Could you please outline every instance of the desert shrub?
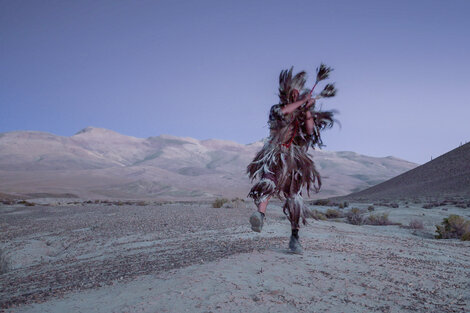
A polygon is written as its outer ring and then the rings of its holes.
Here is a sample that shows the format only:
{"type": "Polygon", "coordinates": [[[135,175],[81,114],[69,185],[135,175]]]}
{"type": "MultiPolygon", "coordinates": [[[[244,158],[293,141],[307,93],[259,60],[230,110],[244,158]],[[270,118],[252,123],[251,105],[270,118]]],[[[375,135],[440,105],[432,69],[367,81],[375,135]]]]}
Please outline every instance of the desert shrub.
{"type": "Polygon", "coordinates": [[[138,206],[146,206],[147,204],[147,202],[143,201],[139,201],[135,204],[138,206]]]}
{"type": "Polygon", "coordinates": [[[334,209],[328,209],[325,214],[326,218],[339,218],[343,217],[343,213],[341,211],[334,209]]]}
{"type": "Polygon", "coordinates": [[[244,200],[240,198],[234,198],[236,199],[232,199],[232,207],[235,208],[246,208],[246,204],[244,200]]]}
{"type": "Polygon", "coordinates": [[[353,208],[346,213],[347,222],[354,225],[362,225],[364,221],[361,210],[357,208],[353,208]]]}
{"type": "Polygon", "coordinates": [[[20,200],[22,201],[18,201],[18,204],[22,204],[26,206],[35,206],[35,203],[34,202],[30,202],[25,200],[20,200]]]}
{"type": "Polygon", "coordinates": [[[367,209],[369,212],[376,210],[374,209],[376,208],[372,205],[369,205],[367,209]]]}
{"type": "Polygon", "coordinates": [[[436,225],[436,234],[437,232],[436,239],[444,239],[457,238],[463,240],[469,240],[470,234],[470,221],[467,221],[462,217],[458,215],[451,215],[448,217],[443,219],[442,225],[436,225]]]}
{"type": "Polygon", "coordinates": [[[388,218],[388,214],[387,213],[383,213],[381,214],[371,215],[364,219],[363,223],[369,225],[390,225],[392,224],[388,218]]]}
{"type": "Polygon", "coordinates": [[[374,205],[387,207],[394,208],[398,208],[399,206],[400,205],[394,202],[390,203],[382,201],[383,202],[375,203],[374,204],[374,205]]]}
{"type": "Polygon", "coordinates": [[[228,202],[229,200],[225,198],[216,198],[212,204],[212,207],[215,208],[221,208],[224,204],[228,202]]]}
{"type": "Polygon", "coordinates": [[[423,229],[424,227],[423,222],[417,219],[414,219],[409,222],[408,228],[413,229],[423,229]]]}
{"type": "Polygon", "coordinates": [[[313,205],[323,206],[325,206],[329,205],[330,201],[327,199],[319,199],[315,201],[314,200],[313,205]]]}
{"type": "Polygon", "coordinates": [[[325,220],[327,219],[325,215],[321,212],[315,209],[311,210],[307,210],[308,214],[307,212],[308,217],[318,220],[325,220]]]}

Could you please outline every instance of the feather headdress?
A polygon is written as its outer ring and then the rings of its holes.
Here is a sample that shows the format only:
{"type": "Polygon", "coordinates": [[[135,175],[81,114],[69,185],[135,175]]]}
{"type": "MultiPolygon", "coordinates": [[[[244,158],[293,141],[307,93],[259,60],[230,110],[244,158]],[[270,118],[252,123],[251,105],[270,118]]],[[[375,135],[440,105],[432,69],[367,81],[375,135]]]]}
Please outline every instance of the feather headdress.
{"type": "Polygon", "coordinates": [[[279,77],[279,94],[280,104],[284,105],[292,102],[291,96],[295,90],[300,94],[305,94],[306,90],[304,88],[307,78],[307,73],[304,71],[302,71],[293,76],[293,66],[288,70],[282,70],[279,77]]]}
{"type": "MultiPolygon", "coordinates": [[[[322,63],[316,70],[316,79],[313,88],[310,90],[304,88],[307,79],[307,75],[305,71],[302,71],[293,76],[293,66],[288,70],[281,71],[279,78],[279,92],[280,104],[283,105],[288,104],[294,101],[292,94],[298,95],[301,100],[306,94],[313,92],[318,83],[328,79],[333,69],[322,63]]],[[[334,118],[335,111],[326,111],[316,110],[315,104],[308,108],[314,119],[314,126],[311,145],[314,146],[322,147],[323,144],[320,132],[327,128],[331,128],[336,121],[334,118]]],[[[330,98],[336,96],[337,90],[334,83],[328,83],[321,92],[313,96],[317,100],[323,98],[330,98]]],[[[303,105],[293,114],[296,116],[303,116],[306,107],[303,105]]]]}

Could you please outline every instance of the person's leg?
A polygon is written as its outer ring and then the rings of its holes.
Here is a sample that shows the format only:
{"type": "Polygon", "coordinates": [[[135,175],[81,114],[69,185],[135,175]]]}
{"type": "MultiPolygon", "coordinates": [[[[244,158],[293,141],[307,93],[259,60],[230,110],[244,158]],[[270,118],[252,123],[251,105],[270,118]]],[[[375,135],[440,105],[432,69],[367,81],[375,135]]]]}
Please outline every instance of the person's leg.
{"type": "Polygon", "coordinates": [[[252,214],[250,218],[251,229],[256,232],[261,232],[264,224],[265,215],[268,203],[271,197],[275,192],[276,185],[275,180],[267,175],[265,175],[258,183],[254,185],[250,192],[249,196],[252,197],[257,208],[257,211],[252,214]]]}
{"type": "MultiPolygon", "coordinates": [[[[258,209],[258,213],[259,212],[263,214],[267,213],[266,212],[267,206],[269,201],[271,197],[270,195],[266,200],[262,202],[257,205],[258,209]]],[[[255,203],[256,205],[256,200],[255,203]]]]}
{"type": "Polygon", "coordinates": [[[257,201],[257,199],[255,199],[255,203],[257,206],[258,210],[251,215],[250,220],[252,230],[256,232],[261,232],[264,222],[266,210],[269,200],[271,196],[270,195],[267,199],[261,202],[257,201]]]}
{"type": "Polygon", "coordinates": [[[289,220],[291,224],[291,235],[289,243],[289,248],[292,253],[301,254],[303,250],[299,240],[299,226],[301,211],[302,213],[303,200],[300,194],[296,194],[295,196],[287,198],[284,207],[284,211],[288,216],[289,220]]]}

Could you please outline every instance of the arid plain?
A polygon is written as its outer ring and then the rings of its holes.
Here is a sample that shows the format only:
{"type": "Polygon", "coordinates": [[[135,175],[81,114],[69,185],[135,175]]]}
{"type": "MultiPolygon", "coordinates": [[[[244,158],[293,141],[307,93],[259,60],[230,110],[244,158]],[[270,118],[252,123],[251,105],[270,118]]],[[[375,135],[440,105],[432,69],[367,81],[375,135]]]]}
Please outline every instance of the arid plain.
{"type": "MultiPolygon", "coordinates": [[[[0,216],[0,307],[7,312],[328,312],[467,312],[470,302],[470,242],[457,239],[436,239],[436,226],[453,214],[465,220],[470,218],[470,189],[468,184],[470,143],[458,148],[420,167],[394,158],[370,158],[351,153],[325,153],[317,155],[320,164],[339,169],[349,167],[349,171],[360,171],[362,166],[371,170],[364,175],[352,172],[347,185],[335,184],[341,178],[331,175],[326,179],[333,197],[328,200],[309,199],[307,204],[311,217],[300,233],[304,255],[288,254],[289,224],[281,209],[282,203],[275,200],[269,205],[265,227],[260,234],[251,231],[247,219],[255,208],[248,199],[227,195],[227,200],[215,199],[223,189],[218,178],[228,179],[230,171],[240,172],[241,157],[233,158],[243,148],[226,142],[184,143],[189,140],[159,138],[159,144],[173,153],[184,145],[201,150],[201,161],[208,161],[215,167],[197,167],[175,160],[173,166],[185,164],[185,170],[167,168],[163,173],[178,172],[174,181],[181,183],[177,188],[163,188],[157,183],[142,183],[150,165],[142,172],[141,163],[117,164],[101,169],[56,170],[63,181],[69,173],[73,184],[53,190],[50,179],[35,192],[33,183],[15,193],[13,189],[27,179],[26,170],[15,183],[4,179],[17,171],[5,165],[12,159],[23,164],[61,164],[53,162],[41,163],[54,155],[27,160],[11,156],[3,158],[0,216]],[[105,198],[102,193],[92,200],[69,193],[75,183],[79,194],[98,191],[85,188],[81,176],[92,182],[95,171],[119,174],[128,173],[126,186],[106,185],[114,197],[105,198]],[[381,174],[383,183],[368,188],[374,168],[389,169],[381,174]],[[150,185],[150,192],[160,192],[171,199],[151,200],[152,196],[142,196],[150,185]],[[140,199],[127,200],[116,196],[137,190],[140,199]],[[204,190],[204,178],[210,177],[207,194],[198,193],[188,187],[204,190]],[[344,196],[344,187],[356,189],[360,185],[367,189],[344,196]],[[217,166],[221,157],[235,161],[228,167],[217,166]],[[389,173],[393,163],[401,174],[395,177],[389,173]],[[188,177],[189,185],[185,185],[181,177],[188,177]],[[233,152],[214,153],[228,148],[233,152]],[[132,185],[133,177],[141,183],[132,185]],[[183,193],[183,200],[174,199],[183,193]],[[389,181],[382,175],[391,175],[389,181]]],[[[53,177],[53,168],[32,170],[34,177],[53,177]]],[[[170,164],[172,158],[164,154],[147,159],[170,164]]],[[[236,184],[240,192],[250,186],[239,177],[236,184]]],[[[30,139],[38,138],[38,134],[18,134],[30,139]]]]}

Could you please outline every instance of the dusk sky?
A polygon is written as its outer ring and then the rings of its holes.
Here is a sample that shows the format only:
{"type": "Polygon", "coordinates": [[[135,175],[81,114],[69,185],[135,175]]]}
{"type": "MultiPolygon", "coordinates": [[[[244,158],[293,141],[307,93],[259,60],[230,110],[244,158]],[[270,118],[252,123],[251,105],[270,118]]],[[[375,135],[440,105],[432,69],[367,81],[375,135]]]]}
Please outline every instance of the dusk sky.
{"type": "Polygon", "coordinates": [[[0,0],[0,132],[34,129],[68,137],[88,126],[103,127],[126,135],[145,137],[167,134],[203,139],[214,138],[234,141],[245,144],[260,140],[268,135],[267,119],[270,106],[278,102],[277,93],[279,72],[293,65],[295,70],[306,70],[310,75],[308,86],[312,85],[316,67],[323,62],[335,69],[331,76],[339,91],[336,98],[323,101],[323,109],[338,109],[341,126],[324,133],[325,150],[352,151],[373,156],[394,156],[418,163],[424,163],[470,140],[470,1],[221,1],[34,1],[0,0]]]}

